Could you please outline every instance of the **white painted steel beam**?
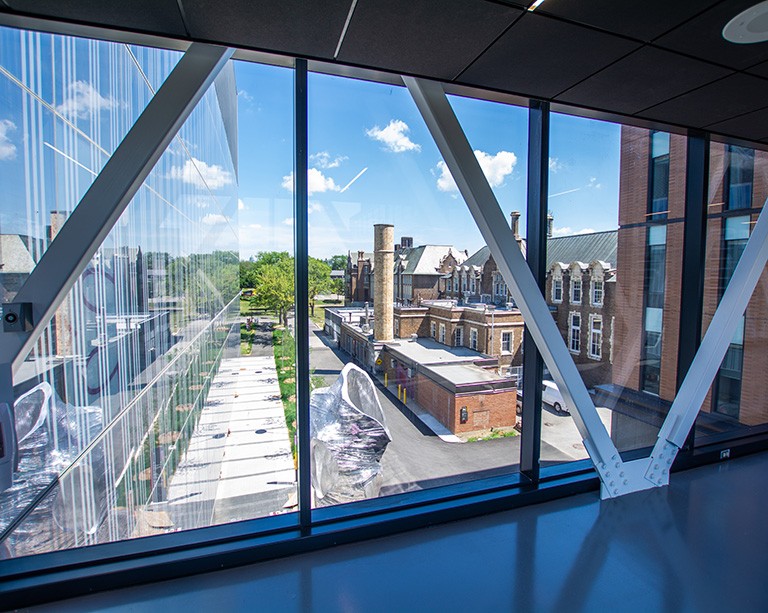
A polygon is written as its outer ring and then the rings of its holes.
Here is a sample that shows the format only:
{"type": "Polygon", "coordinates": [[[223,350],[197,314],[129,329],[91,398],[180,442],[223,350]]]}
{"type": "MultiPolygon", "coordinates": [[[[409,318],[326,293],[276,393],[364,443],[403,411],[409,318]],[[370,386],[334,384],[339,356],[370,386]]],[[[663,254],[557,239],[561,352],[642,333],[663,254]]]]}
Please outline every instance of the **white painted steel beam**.
{"type": "Polygon", "coordinates": [[[503,213],[464,133],[439,83],[410,77],[403,78],[443,157],[514,298],[527,326],[571,412],[583,442],[602,480],[604,497],[613,497],[631,490],[630,482],[623,474],[623,463],[601,420],[544,299],[535,282],[503,213]]]}
{"type": "Polygon", "coordinates": [[[188,49],[127,134],[65,223],[15,297],[15,302],[32,302],[34,329],[27,333],[3,333],[0,345],[0,369],[9,365],[15,373],[36,342],[77,279],[101,245],[169,144],[233,53],[233,49],[194,42],[188,49]]]}

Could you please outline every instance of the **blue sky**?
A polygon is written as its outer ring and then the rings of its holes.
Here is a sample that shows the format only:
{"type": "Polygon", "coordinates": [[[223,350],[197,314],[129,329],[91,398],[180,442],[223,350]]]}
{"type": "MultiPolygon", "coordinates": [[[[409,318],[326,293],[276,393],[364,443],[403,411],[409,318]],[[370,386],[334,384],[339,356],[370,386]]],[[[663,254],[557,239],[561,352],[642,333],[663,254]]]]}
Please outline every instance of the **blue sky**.
{"type": "MultiPolygon", "coordinates": [[[[485,244],[453,183],[416,108],[405,88],[314,74],[309,78],[310,226],[310,254],[322,258],[356,249],[371,250],[374,223],[394,223],[396,238],[412,235],[415,244],[452,244],[471,253],[485,244]]],[[[292,72],[286,69],[237,62],[236,72],[239,94],[239,173],[241,256],[246,258],[260,251],[292,249],[292,72]]],[[[556,235],[617,228],[620,129],[618,125],[555,114],[551,117],[550,172],[550,209],[554,215],[556,235]]],[[[527,109],[452,96],[451,103],[506,215],[513,210],[524,212],[526,191],[527,109]]],[[[524,234],[524,214],[520,225],[524,234]]]]}

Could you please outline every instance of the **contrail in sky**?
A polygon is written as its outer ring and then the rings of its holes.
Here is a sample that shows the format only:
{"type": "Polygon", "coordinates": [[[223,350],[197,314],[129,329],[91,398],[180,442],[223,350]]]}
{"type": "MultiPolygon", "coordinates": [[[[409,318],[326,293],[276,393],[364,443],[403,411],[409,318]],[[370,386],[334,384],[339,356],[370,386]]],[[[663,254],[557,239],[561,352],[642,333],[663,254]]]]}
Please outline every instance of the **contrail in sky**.
{"type": "Polygon", "coordinates": [[[560,196],[578,191],[579,191],[583,188],[576,188],[572,189],[557,193],[553,194],[551,194],[547,197],[551,198],[555,197],[560,196]]]}
{"type": "Polygon", "coordinates": [[[368,169],[368,167],[365,167],[345,186],[341,189],[339,193],[343,193],[344,192],[363,175],[368,169]]]}

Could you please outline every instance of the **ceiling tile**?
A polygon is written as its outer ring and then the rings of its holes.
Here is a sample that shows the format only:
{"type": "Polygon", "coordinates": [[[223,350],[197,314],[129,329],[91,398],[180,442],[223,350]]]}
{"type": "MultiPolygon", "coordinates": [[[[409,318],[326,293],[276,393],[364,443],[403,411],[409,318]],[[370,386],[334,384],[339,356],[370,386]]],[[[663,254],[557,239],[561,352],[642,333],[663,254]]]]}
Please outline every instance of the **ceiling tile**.
{"type": "Polygon", "coordinates": [[[272,51],[314,57],[332,58],[349,11],[352,0],[326,0],[322,2],[297,0],[227,0],[223,2],[212,2],[208,0],[181,0],[191,35],[195,38],[272,51]]]}
{"type": "Polygon", "coordinates": [[[4,0],[5,4],[12,9],[31,14],[37,14],[55,18],[78,21],[91,24],[111,26],[123,29],[132,29],[175,36],[186,36],[182,18],[176,0],[131,0],[130,2],[114,0],[4,0]]]}
{"type": "Polygon", "coordinates": [[[656,45],[738,69],[743,69],[768,59],[768,42],[755,44],[736,44],[726,41],[722,36],[722,30],[729,21],[742,11],[756,4],[756,0],[725,0],[695,18],[656,40],[656,45]]]}
{"type": "Polygon", "coordinates": [[[762,62],[753,66],[746,70],[748,73],[763,77],[764,78],[768,78],[768,61],[762,62]]]}
{"type": "Polygon", "coordinates": [[[489,44],[524,12],[519,9],[478,0],[367,0],[357,4],[338,58],[341,61],[449,80],[453,78],[478,56],[489,44]]]}
{"type": "Polygon", "coordinates": [[[735,116],[765,107],[768,100],[768,80],[748,75],[738,73],[663,103],[637,114],[639,116],[680,125],[701,128],[716,123],[725,121],[735,116]]]}
{"type": "Polygon", "coordinates": [[[544,14],[551,14],[577,22],[646,41],[650,41],[684,22],[719,0],[620,0],[594,0],[584,1],[562,0],[547,0],[536,10],[544,14]]]}
{"type": "Polygon", "coordinates": [[[527,14],[511,28],[460,76],[458,80],[465,83],[505,90],[536,97],[551,98],[639,47],[638,43],[553,19],[542,15],[527,14]]]}
{"type": "Polygon", "coordinates": [[[763,138],[768,134],[768,109],[763,109],[749,113],[721,122],[707,126],[708,130],[722,134],[728,135],[751,140],[755,140],[763,138]]]}
{"type": "Polygon", "coordinates": [[[613,64],[558,96],[556,100],[621,113],[633,114],[705,84],[728,75],[731,71],[673,53],[649,47],[645,47],[613,64]]]}

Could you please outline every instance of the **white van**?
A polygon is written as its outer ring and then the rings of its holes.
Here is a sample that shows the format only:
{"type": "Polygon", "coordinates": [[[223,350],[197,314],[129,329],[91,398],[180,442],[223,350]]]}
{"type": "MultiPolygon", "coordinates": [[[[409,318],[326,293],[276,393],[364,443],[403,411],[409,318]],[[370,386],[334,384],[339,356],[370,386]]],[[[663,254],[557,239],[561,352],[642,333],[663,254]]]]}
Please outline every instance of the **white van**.
{"type": "Polygon", "coordinates": [[[571,414],[556,384],[551,381],[542,381],[542,402],[551,406],[558,412],[562,412],[566,414],[571,414]]]}

